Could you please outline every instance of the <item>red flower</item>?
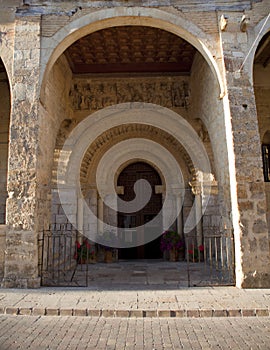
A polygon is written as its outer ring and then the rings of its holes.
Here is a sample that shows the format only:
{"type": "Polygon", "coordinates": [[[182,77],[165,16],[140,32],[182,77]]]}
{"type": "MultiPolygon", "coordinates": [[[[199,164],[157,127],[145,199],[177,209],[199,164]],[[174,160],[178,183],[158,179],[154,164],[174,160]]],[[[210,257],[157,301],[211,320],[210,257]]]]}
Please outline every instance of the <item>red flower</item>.
{"type": "Polygon", "coordinates": [[[193,250],[189,250],[188,252],[191,256],[193,254],[193,250]]]}
{"type": "Polygon", "coordinates": [[[204,251],[204,247],[205,246],[201,245],[198,247],[200,252],[203,252],[204,251]]]}
{"type": "Polygon", "coordinates": [[[76,240],[76,245],[77,249],[80,249],[81,248],[81,244],[77,241],[76,240]]]}
{"type": "Polygon", "coordinates": [[[87,249],[89,250],[91,247],[91,246],[87,240],[85,240],[84,243],[87,249]]]}

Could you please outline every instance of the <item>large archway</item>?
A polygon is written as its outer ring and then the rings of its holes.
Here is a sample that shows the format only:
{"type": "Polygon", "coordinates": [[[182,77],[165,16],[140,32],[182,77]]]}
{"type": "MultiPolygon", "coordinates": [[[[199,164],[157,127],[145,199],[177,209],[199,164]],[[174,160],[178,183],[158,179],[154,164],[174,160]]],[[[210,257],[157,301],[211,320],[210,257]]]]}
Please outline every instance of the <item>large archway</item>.
{"type": "Polygon", "coordinates": [[[6,211],[7,189],[8,158],[9,138],[10,115],[11,105],[11,100],[9,82],[6,69],[3,62],[0,57],[0,281],[4,274],[4,268],[6,240],[6,228],[4,225],[6,222],[6,211]]]}
{"type": "Polygon", "coordinates": [[[72,21],[66,25],[54,35],[52,39],[44,37],[42,42],[41,81],[41,100],[45,104],[46,92],[46,86],[51,70],[58,59],[65,50],[79,39],[90,33],[93,33],[102,29],[120,26],[147,26],[155,28],[160,28],[186,40],[200,52],[208,64],[219,85],[219,96],[223,96],[225,91],[224,82],[220,71],[221,67],[219,60],[215,61],[215,57],[218,57],[219,45],[215,49],[212,45],[212,40],[198,26],[193,23],[192,24],[182,16],[176,15],[154,8],[149,9],[145,7],[117,7],[104,10],[100,10],[92,14],[84,16],[72,21]],[[212,53],[208,47],[211,47],[212,53]]]}
{"type": "Polygon", "coordinates": [[[0,107],[1,105],[0,114],[0,224],[5,224],[6,220],[6,210],[7,188],[7,172],[8,158],[9,136],[10,113],[11,107],[11,102],[9,82],[6,70],[3,62],[0,57],[0,107]]]}
{"type": "Polygon", "coordinates": [[[270,64],[270,31],[267,31],[261,39],[258,45],[254,58],[253,74],[254,88],[256,103],[259,130],[262,148],[262,165],[264,174],[266,201],[266,213],[268,225],[269,239],[270,241],[270,161],[269,163],[270,157],[269,153],[270,149],[270,120],[269,116],[270,104],[270,64]]]}
{"type": "MultiPolygon", "coordinates": [[[[119,152],[123,163],[131,160],[131,156],[138,161],[145,161],[145,156],[150,162],[157,157],[159,150],[164,146],[174,162],[168,177],[171,187],[171,193],[188,188],[190,195],[181,213],[185,222],[179,220],[176,228],[181,235],[183,231],[196,233],[200,243],[204,232],[221,226],[221,216],[227,223],[230,209],[227,156],[223,109],[223,102],[219,98],[222,86],[217,67],[203,45],[185,30],[160,20],[140,18],[138,24],[133,17],[121,17],[92,23],[69,35],[62,42],[58,40],[63,33],[55,34],[59,45],[55,50],[47,67],[41,91],[41,98],[43,105],[44,120],[48,119],[47,131],[52,127],[52,133],[46,132],[46,142],[54,153],[54,164],[48,162],[48,172],[52,169],[51,194],[48,190],[48,208],[52,208],[51,213],[42,216],[48,219],[47,224],[61,225],[71,223],[88,233],[89,227],[96,233],[104,229],[100,219],[110,216],[115,220],[102,202],[103,198],[97,186],[96,175],[106,184],[115,169],[111,159],[118,160],[115,155],[119,152]],[[59,182],[72,187],[72,181],[82,184],[80,197],[69,203],[59,196],[59,182]],[[87,201],[87,205],[96,216],[85,224],[84,220],[87,209],[82,202],[87,201]],[[136,153],[136,145],[130,142],[131,138],[137,140],[141,154],[136,153]],[[110,154],[107,163],[102,158],[106,153],[110,154]],[[98,172],[99,162],[103,164],[103,172],[98,172]],[[175,163],[180,168],[179,172],[175,171],[175,163]],[[183,181],[177,178],[178,173],[182,175],[183,181]],[[62,175],[57,178],[60,166],[62,175]],[[158,147],[156,153],[150,147],[158,147]],[[68,211],[65,205],[69,205],[68,211]]],[[[176,206],[181,207],[183,203],[179,192],[176,206]]],[[[170,209],[168,204],[164,222],[168,221],[170,209]]],[[[166,168],[165,156],[161,162],[166,168]]]]}

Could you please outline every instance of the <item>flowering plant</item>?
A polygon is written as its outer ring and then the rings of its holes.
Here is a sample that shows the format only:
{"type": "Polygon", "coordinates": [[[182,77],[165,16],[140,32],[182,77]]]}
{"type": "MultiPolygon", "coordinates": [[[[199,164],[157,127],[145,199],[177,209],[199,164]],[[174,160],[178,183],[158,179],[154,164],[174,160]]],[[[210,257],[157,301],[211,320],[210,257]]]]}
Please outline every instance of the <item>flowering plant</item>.
{"type": "Polygon", "coordinates": [[[93,256],[94,252],[92,251],[92,247],[87,239],[84,239],[82,243],[81,243],[78,241],[76,241],[76,249],[74,255],[74,259],[75,259],[80,263],[89,259],[93,256]]]}
{"type": "Polygon", "coordinates": [[[106,251],[113,251],[115,249],[114,247],[116,243],[117,239],[116,234],[112,231],[106,230],[101,234],[102,236],[102,241],[105,243],[100,245],[106,251]]]}
{"type": "Polygon", "coordinates": [[[166,231],[162,234],[161,238],[160,247],[162,252],[169,251],[175,249],[179,251],[184,249],[184,242],[181,238],[177,232],[173,231],[166,231]]]}
{"type": "Polygon", "coordinates": [[[204,248],[204,247],[205,246],[201,245],[197,248],[192,245],[188,251],[189,256],[189,260],[193,261],[195,262],[200,260],[201,261],[203,260],[204,248]]]}

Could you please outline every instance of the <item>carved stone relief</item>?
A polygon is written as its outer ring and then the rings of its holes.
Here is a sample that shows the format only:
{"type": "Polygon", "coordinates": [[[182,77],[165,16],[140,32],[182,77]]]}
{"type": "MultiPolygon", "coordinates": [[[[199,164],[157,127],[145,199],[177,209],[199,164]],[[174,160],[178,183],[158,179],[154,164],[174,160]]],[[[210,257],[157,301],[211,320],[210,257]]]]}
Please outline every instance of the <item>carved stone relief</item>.
{"type": "Polygon", "coordinates": [[[100,80],[87,78],[85,79],[75,79],[69,95],[71,105],[74,110],[87,110],[94,111],[115,104],[130,102],[146,102],[155,104],[170,108],[175,107],[187,108],[189,104],[189,89],[188,78],[178,77],[164,77],[158,78],[148,77],[138,79],[130,78],[104,79],[100,80]]]}

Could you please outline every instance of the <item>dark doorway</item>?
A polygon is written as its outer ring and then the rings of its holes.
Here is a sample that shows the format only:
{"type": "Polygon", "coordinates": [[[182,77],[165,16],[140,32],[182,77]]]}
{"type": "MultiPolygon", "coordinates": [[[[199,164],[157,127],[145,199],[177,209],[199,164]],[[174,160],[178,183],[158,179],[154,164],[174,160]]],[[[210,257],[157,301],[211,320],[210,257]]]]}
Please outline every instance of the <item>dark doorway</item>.
{"type": "MultiPolygon", "coordinates": [[[[156,193],[156,186],[163,184],[159,175],[155,169],[147,163],[141,162],[137,162],[127,166],[120,174],[116,185],[124,187],[124,194],[118,196],[126,202],[131,201],[135,198],[134,186],[136,182],[141,179],[147,180],[151,186],[152,190],[152,194],[148,203],[138,212],[129,214],[118,212],[118,226],[122,228],[130,229],[130,234],[133,240],[136,239],[137,232],[135,228],[143,225],[151,221],[160,211],[162,207],[162,195],[156,193]]],[[[125,248],[119,249],[119,259],[159,259],[162,257],[162,253],[160,249],[160,236],[158,238],[144,245],[132,248],[125,248]]],[[[154,226],[147,229],[150,230],[156,230],[159,228],[154,226]]]]}

